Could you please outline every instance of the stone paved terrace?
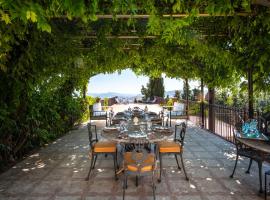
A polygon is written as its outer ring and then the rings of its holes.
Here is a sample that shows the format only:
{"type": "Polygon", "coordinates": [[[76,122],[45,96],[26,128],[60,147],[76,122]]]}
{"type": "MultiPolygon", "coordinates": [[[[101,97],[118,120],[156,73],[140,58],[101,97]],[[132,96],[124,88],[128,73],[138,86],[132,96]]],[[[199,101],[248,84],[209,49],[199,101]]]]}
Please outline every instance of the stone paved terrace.
{"type": "MultiPolygon", "coordinates": [[[[96,167],[87,183],[84,179],[87,174],[89,168],[90,162],[88,158],[88,142],[86,125],[84,125],[77,130],[71,131],[68,134],[36,152],[25,159],[6,172],[0,175],[0,199],[11,200],[75,200],[79,199],[92,200],[114,200],[122,198],[122,177],[117,181],[114,180],[113,169],[113,162],[110,156],[100,156],[97,161],[96,167]]],[[[223,200],[240,199],[251,200],[264,199],[258,195],[258,185],[257,166],[254,162],[250,174],[245,174],[244,172],[248,165],[248,159],[240,160],[234,179],[228,178],[233,169],[235,154],[234,146],[218,137],[198,128],[191,124],[189,124],[186,135],[184,157],[187,172],[190,178],[190,182],[185,180],[183,173],[177,170],[174,157],[164,156],[164,168],[165,172],[162,182],[156,184],[156,189],[157,199],[206,200],[223,200]]],[[[129,182],[126,198],[128,200],[141,199],[139,200],[152,199],[150,183],[150,178],[144,177],[136,189],[133,177],[129,182]]],[[[98,125],[99,130],[106,124],[103,122],[94,122],[98,125]]],[[[264,166],[265,171],[268,166],[264,166]]]]}

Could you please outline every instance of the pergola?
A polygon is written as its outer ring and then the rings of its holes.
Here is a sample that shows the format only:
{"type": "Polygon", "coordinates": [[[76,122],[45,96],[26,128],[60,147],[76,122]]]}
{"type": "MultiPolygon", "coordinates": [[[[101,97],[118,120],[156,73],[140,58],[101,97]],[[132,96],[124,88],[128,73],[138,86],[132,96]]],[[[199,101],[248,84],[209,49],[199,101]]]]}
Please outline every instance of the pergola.
{"type": "MultiPolygon", "coordinates": [[[[49,140],[46,135],[48,131],[54,130],[49,118],[53,113],[53,120],[62,120],[56,131],[59,135],[71,127],[76,119],[81,115],[75,112],[76,118],[69,103],[73,100],[74,89],[78,91],[84,96],[89,78],[99,73],[105,73],[130,68],[137,74],[144,74],[155,77],[163,73],[170,77],[183,78],[188,85],[188,79],[194,79],[201,80],[201,93],[205,85],[209,87],[209,104],[214,104],[214,87],[225,87],[236,82],[247,73],[249,97],[249,118],[253,118],[254,113],[253,86],[256,81],[256,88],[266,89],[269,84],[269,18],[269,11],[270,1],[265,0],[245,1],[247,0],[228,1],[160,1],[80,1],[20,2],[3,1],[0,5],[1,24],[0,29],[0,43],[2,47],[0,51],[0,73],[1,109],[4,113],[0,118],[2,126],[0,130],[7,133],[0,137],[0,143],[9,148],[3,148],[3,155],[0,160],[8,160],[12,157],[17,157],[30,146],[49,140]],[[45,106],[34,109],[38,102],[43,102],[45,106]],[[41,117],[39,113],[48,112],[48,117],[41,117]],[[49,106],[51,110],[45,110],[49,106]]],[[[214,123],[214,117],[210,106],[209,115],[209,129],[213,131],[214,123]]]]}

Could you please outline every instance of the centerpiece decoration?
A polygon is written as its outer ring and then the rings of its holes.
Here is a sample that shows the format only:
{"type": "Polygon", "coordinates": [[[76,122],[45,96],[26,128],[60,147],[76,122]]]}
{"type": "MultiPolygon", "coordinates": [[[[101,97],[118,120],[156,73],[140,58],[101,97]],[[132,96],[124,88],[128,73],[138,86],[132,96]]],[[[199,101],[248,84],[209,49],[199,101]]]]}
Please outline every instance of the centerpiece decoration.
{"type": "Polygon", "coordinates": [[[138,117],[134,117],[133,120],[134,125],[138,125],[139,120],[138,117]]]}

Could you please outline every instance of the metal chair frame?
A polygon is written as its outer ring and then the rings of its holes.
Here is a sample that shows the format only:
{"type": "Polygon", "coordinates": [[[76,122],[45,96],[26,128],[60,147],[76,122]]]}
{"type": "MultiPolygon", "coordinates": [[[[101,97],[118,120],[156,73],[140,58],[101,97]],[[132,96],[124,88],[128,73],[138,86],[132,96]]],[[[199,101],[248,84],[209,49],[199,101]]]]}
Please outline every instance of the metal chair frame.
{"type": "Polygon", "coordinates": [[[174,119],[188,119],[188,111],[186,107],[186,106],[185,104],[184,114],[174,115],[172,115],[172,112],[181,112],[179,111],[175,111],[171,110],[173,109],[173,106],[163,106],[163,121],[164,121],[163,123],[167,125],[165,126],[170,126],[171,128],[171,120],[174,119]],[[167,120],[165,123],[165,110],[166,110],[170,111],[167,113],[167,120]]]}
{"type": "MultiPolygon", "coordinates": [[[[89,105],[90,121],[91,124],[92,120],[105,120],[106,122],[106,127],[108,124],[109,122],[109,126],[111,124],[111,120],[113,113],[111,112],[105,111],[93,111],[93,105],[89,105]],[[105,114],[103,113],[105,112],[105,114]]],[[[107,106],[102,106],[103,110],[105,108],[110,108],[107,106]]]]}
{"type": "Polygon", "coordinates": [[[265,187],[264,196],[265,200],[267,200],[267,176],[269,176],[270,175],[270,171],[269,170],[265,172],[265,187]]]}
{"type": "Polygon", "coordinates": [[[125,199],[125,191],[127,187],[128,182],[127,179],[128,175],[135,175],[136,177],[136,186],[138,186],[138,182],[140,177],[143,176],[151,175],[152,177],[152,184],[153,198],[154,200],[156,199],[155,190],[156,186],[155,185],[155,179],[154,181],[156,166],[156,158],[154,154],[152,153],[148,153],[148,151],[144,149],[144,147],[146,144],[147,143],[143,142],[135,145],[135,147],[132,151],[132,157],[131,157],[135,164],[127,163],[124,158],[123,163],[124,175],[123,184],[123,200],[125,199]],[[151,155],[153,155],[154,161],[152,165],[148,164],[150,163],[145,163],[146,159],[151,155]],[[151,166],[152,168],[153,169],[145,172],[144,172],[141,170],[146,166],[151,166]],[[135,171],[131,171],[126,167],[129,166],[133,166],[137,168],[139,170],[135,171]],[[142,154],[141,158],[138,158],[138,154],[142,154]]]}
{"type": "Polygon", "coordinates": [[[258,164],[259,173],[259,177],[260,187],[259,192],[262,193],[262,165],[263,159],[260,154],[261,153],[251,148],[246,146],[243,144],[237,139],[238,137],[236,133],[237,131],[241,131],[242,123],[243,122],[240,122],[236,124],[234,129],[233,131],[234,135],[234,139],[236,147],[236,158],[234,168],[232,174],[229,176],[232,178],[234,177],[234,173],[235,173],[239,157],[240,156],[242,156],[250,159],[248,168],[246,172],[248,175],[250,172],[250,170],[253,160],[257,162],[258,164]]]}
{"type": "Polygon", "coordinates": [[[89,140],[90,151],[91,162],[88,174],[85,180],[88,181],[92,170],[93,168],[94,170],[96,162],[98,155],[99,154],[103,154],[107,155],[109,154],[113,156],[114,163],[115,179],[116,180],[118,179],[117,174],[118,165],[117,162],[117,149],[116,147],[116,152],[112,153],[108,152],[95,152],[94,149],[95,144],[98,143],[97,132],[96,125],[93,125],[89,123],[87,124],[89,140]],[[92,130],[94,127],[95,134],[95,138],[93,138],[93,134],[92,130]]]}
{"type": "MultiPolygon", "coordinates": [[[[158,151],[160,164],[160,172],[158,182],[161,182],[162,170],[162,156],[166,154],[174,154],[175,156],[176,162],[179,170],[181,170],[177,156],[178,154],[180,157],[182,166],[185,176],[186,180],[188,181],[189,179],[187,175],[186,170],[184,164],[183,158],[183,154],[184,140],[186,132],[186,123],[183,122],[180,124],[175,125],[175,127],[174,142],[180,143],[179,144],[182,149],[180,152],[168,152],[164,153],[160,152],[160,150],[158,151]],[[180,126],[181,126],[181,128],[179,132],[179,134],[177,134],[177,127],[180,126]]],[[[160,148],[158,147],[157,147],[158,149],[160,148]]]]}

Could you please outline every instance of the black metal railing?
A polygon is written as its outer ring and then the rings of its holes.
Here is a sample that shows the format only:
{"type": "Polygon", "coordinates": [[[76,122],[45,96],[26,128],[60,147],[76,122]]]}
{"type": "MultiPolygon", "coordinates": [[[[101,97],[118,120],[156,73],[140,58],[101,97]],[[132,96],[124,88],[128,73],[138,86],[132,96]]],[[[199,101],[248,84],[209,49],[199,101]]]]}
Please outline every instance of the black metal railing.
{"type": "MultiPolygon", "coordinates": [[[[199,102],[190,101],[189,104],[189,119],[194,123],[205,129],[206,129],[215,134],[230,142],[234,142],[233,134],[233,130],[236,123],[246,121],[247,117],[248,110],[244,108],[238,108],[226,106],[221,105],[204,103],[202,108],[202,104],[199,102]],[[209,110],[212,110],[214,118],[213,119],[209,119],[209,110]],[[204,111],[202,116],[202,110],[204,111]]],[[[254,118],[258,118],[260,117],[260,113],[259,112],[255,112],[254,114],[254,118]]]]}

